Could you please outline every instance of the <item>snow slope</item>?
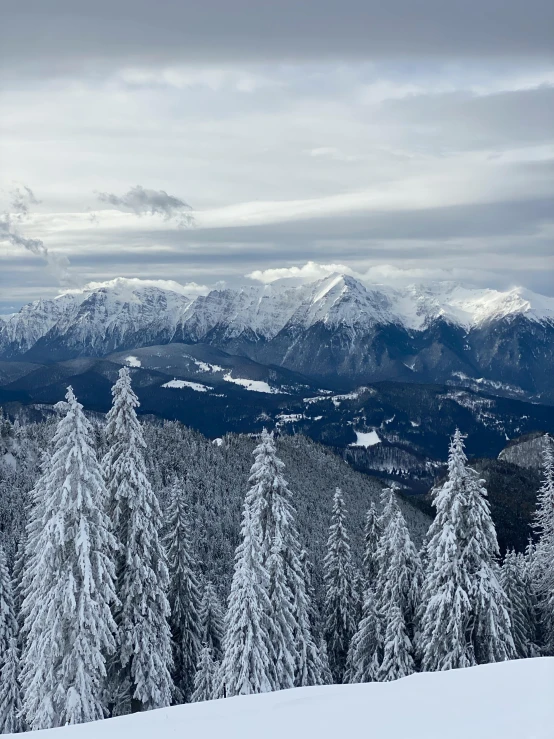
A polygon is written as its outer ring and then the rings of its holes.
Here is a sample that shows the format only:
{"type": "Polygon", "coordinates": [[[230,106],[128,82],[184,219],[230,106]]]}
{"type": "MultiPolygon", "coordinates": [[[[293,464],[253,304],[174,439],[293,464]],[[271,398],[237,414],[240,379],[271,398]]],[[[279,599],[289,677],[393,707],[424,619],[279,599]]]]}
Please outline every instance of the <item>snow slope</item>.
{"type": "Polygon", "coordinates": [[[41,732],[40,739],[182,739],[316,739],[490,739],[551,739],[554,734],[554,703],[552,696],[554,681],[554,657],[487,665],[449,672],[417,674],[396,682],[294,689],[275,693],[241,697],[165,709],[93,723],[41,732]]]}

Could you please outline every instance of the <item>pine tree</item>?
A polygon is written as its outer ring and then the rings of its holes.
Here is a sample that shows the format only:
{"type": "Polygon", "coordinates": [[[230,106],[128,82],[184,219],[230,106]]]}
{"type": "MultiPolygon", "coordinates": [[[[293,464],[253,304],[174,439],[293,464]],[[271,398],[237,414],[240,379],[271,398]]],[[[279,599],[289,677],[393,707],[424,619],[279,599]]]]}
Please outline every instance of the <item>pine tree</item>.
{"type": "Polygon", "coordinates": [[[324,631],[327,642],[330,669],[335,682],[342,682],[350,641],[356,630],[354,609],[355,605],[353,589],[353,572],[349,539],[345,523],[346,514],[344,501],[341,490],[337,488],[334,497],[332,518],[328,541],[328,551],[324,561],[324,577],[326,591],[324,613],[324,631]]]}
{"type": "Polygon", "coordinates": [[[382,532],[375,506],[373,502],[367,512],[366,517],[364,532],[363,574],[365,579],[365,585],[375,588],[379,568],[378,564],[377,553],[380,537],[382,532]]]}
{"type": "Polygon", "coordinates": [[[478,664],[503,661],[515,658],[516,654],[509,613],[509,603],[505,592],[500,583],[499,551],[496,532],[491,516],[484,481],[480,479],[476,471],[466,467],[467,481],[466,489],[468,522],[467,529],[469,535],[466,542],[464,554],[474,575],[471,596],[473,607],[473,650],[478,664]]]}
{"type": "Polygon", "coordinates": [[[104,474],[107,482],[111,515],[119,548],[117,567],[117,592],[121,605],[114,611],[120,634],[119,652],[114,671],[119,684],[112,689],[117,697],[116,714],[130,710],[146,710],[170,705],[174,688],[171,676],[172,661],[171,634],[168,622],[170,611],[167,597],[169,578],[165,553],[159,536],[162,526],[160,506],[147,477],[144,456],[146,448],[142,429],[135,412],[139,402],[131,387],[129,371],[125,366],[119,372],[119,378],[112,390],[113,404],[107,416],[106,436],[109,449],[103,461],[104,474]]]}
{"type": "Polygon", "coordinates": [[[497,578],[497,566],[495,561],[498,551],[497,542],[486,499],[486,493],[476,472],[467,466],[462,434],[457,429],[450,444],[447,481],[435,492],[434,503],[437,512],[428,534],[425,555],[426,567],[420,612],[420,630],[418,644],[424,671],[435,671],[469,666],[488,657],[496,661],[508,658],[514,653],[506,598],[497,578]]]}
{"type": "Polygon", "coordinates": [[[222,656],[222,650],[224,635],[224,613],[212,582],[208,580],[205,584],[199,611],[199,618],[202,643],[208,646],[210,649],[215,661],[219,661],[222,656]]]}
{"type": "Polygon", "coordinates": [[[329,664],[329,661],[327,647],[327,643],[325,637],[321,635],[319,646],[319,650],[321,665],[321,673],[320,684],[325,685],[329,685],[333,684],[333,678],[329,664]]]}
{"type": "Polygon", "coordinates": [[[8,569],[5,551],[0,543],[0,668],[2,667],[4,655],[7,653],[11,640],[17,633],[17,623],[15,614],[12,584],[8,569]]]}
{"type": "Polygon", "coordinates": [[[534,526],[538,539],[533,556],[532,570],[537,596],[544,653],[554,655],[554,444],[547,434],[545,449],[543,453],[543,482],[538,492],[534,526]]]}
{"type": "Polygon", "coordinates": [[[393,603],[389,615],[384,640],[383,659],[379,671],[379,681],[386,681],[395,680],[412,674],[415,670],[412,652],[412,645],[407,633],[405,621],[401,609],[393,603]]]}
{"type": "Polygon", "coordinates": [[[252,522],[258,532],[262,562],[269,574],[269,590],[270,610],[268,614],[268,627],[276,661],[274,668],[274,685],[276,689],[317,684],[320,680],[321,663],[311,630],[310,617],[311,606],[307,592],[299,538],[295,523],[295,512],[292,502],[292,494],[283,475],[284,463],[278,458],[273,436],[264,429],[259,443],[254,452],[255,459],[249,480],[251,484],[246,499],[251,508],[252,522]]]}
{"type": "Polygon", "coordinates": [[[3,664],[0,670],[0,734],[14,734],[25,731],[24,723],[21,716],[22,707],[19,680],[19,670],[20,660],[17,640],[15,636],[10,639],[7,650],[4,655],[3,664]]]}
{"type": "Polygon", "coordinates": [[[413,636],[415,629],[415,614],[419,602],[421,583],[421,561],[409,534],[403,515],[399,507],[395,506],[394,510],[388,518],[388,522],[383,532],[378,545],[377,558],[380,563],[380,567],[376,585],[377,610],[381,617],[387,620],[391,606],[396,605],[400,608],[409,634],[413,636]]]}
{"type": "Polygon", "coordinates": [[[12,584],[9,574],[4,550],[0,544],[0,734],[17,733],[23,730],[23,724],[20,718],[21,704],[20,688],[18,683],[19,671],[19,652],[17,642],[17,634],[18,628],[15,614],[12,584]]]}
{"type": "Polygon", "coordinates": [[[214,696],[216,676],[216,668],[212,656],[211,648],[205,644],[200,651],[200,655],[194,680],[194,690],[191,697],[191,702],[198,702],[212,700],[214,696]]]}
{"type": "Polygon", "coordinates": [[[274,649],[269,639],[268,624],[268,616],[270,605],[268,594],[268,574],[261,561],[260,544],[256,529],[252,526],[250,502],[246,500],[244,505],[241,532],[241,541],[236,551],[234,572],[225,621],[224,653],[218,679],[220,685],[219,690],[226,696],[243,695],[267,692],[273,689],[273,673],[274,649]]]}
{"type": "Polygon", "coordinates": [[[532,596],[525,577],[525,563],[522,555],[517,555],[514,550],[509,550],[506,554],[501,570],[501,584],[508,598],[510,619],[512,626],[512,630],[517,656],[521,658],[536,657],[538,653],[535,643],[536,637],[536,630],[535,617],[532,596]]]}
{"type": "Polygon", "coordinates": [[[176,479],[172,486],[167,514],[167,519],[165,543],[170,578],[169,599],[171,613],[170,623],[174,647],[174,683],[180,694],[179,698],[181,702],[188,701],[194,688],[195,675],[201,648],[200,589],[196,573],[196,562],[192,553],[192,547],[189,515],[182,484],[176,479]]]}
{"type": "Polygon", "coordinates": [[[379,660],[380,626],[375,604],[375,598],[371,587],[367,587],[364,596],[362,616],[359,626],[351,641],[348,654],[347,665],[344,682],[359,683],[376,681],[379,676],[379,660]]]}
{"type": "Polygon", "coordinates": [[[116,546],[104,508],[106,493],[100,467],[90,442],[90,426],[70,387],[66,396],[67,412],[57,425],[49,461],[35,490],[44,496],[36,506],[29,528],[27,567],[23,580],[23,604],[25,648],[22,659],[22,680],[25,713],[31,730],[95,720],[105,717],[102,694],[105,671],[105,654],[115,650],[115,628],[109,605],[114,602],[114,570],[110,555],[116,546]]]}

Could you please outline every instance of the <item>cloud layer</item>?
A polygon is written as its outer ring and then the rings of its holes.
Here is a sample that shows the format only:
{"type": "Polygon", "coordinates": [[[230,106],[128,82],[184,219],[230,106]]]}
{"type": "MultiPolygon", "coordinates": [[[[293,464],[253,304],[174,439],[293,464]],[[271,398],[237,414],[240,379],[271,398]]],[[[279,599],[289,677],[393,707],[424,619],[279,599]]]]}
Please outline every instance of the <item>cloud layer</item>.
{"type": "Polygon", "coordinates": [[[96,2],[88,6],[57,0],[50,3],[22,1],[3,14],[3,41],[0,59],[0,214],[0,312],[11,310],[27,300],[56,293],[62,283],[102,282],[117,275],[210,286],[221,280],[236,285],[251,275],[266,282],[286,274],[298,279],[321,276],[336,266],[359,275],[455,279],[502,288],[521,283],[537,291],[554,295],[554,58],[551,41],[552,4],[538,0],[524,4],[510,0],[370,3],[360,0],[284,0],[280,3],[224,2],[96,2]]]}

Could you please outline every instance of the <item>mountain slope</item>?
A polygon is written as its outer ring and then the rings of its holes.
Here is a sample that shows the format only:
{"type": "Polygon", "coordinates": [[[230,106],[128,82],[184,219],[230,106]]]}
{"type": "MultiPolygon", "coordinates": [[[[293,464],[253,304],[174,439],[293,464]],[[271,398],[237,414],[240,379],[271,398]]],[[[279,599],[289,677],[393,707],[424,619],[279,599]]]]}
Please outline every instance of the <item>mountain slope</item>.
{"type": "Polygon", "coordinates": [[[171,342],[204,343],[267,365],[275,365],[307,376],[318,382],[342,380],[353,385],[384,380],[425,383],[482,384],[491,392],[554,402],[554,389],[550,380],[554,369],[554,300],[519,288],[504,292],[470,289],[451,283],[413,286],[400,290],[380,285],[366,286],[349,275],[333,275],[308,285],[291,285],[286,281],[263,286],[256,285],[235,289],[216,290],[193,299],[175,291],[122,278],[27,305],[0,325],[0,358],[42,362],[60,361],[81,356],[103,356],[118,351],[171,342]]]}
{"type": "Polygon", "coordinates": [[[394,682],[311,687],[190,704],[41,732],[41,739],[95,739],[100,735],[107,739],[151,739],[155,737],[174,737],[178,739],[306,739],[330,739],[369,736],[379,739],[465,739],[469,737],[493,739],[546,739],[550,736],[554,717],[551,698],[551,687],[554,681],[554,658],[538,658],[493,664],[445,672],[416,674],[394,682]]]}

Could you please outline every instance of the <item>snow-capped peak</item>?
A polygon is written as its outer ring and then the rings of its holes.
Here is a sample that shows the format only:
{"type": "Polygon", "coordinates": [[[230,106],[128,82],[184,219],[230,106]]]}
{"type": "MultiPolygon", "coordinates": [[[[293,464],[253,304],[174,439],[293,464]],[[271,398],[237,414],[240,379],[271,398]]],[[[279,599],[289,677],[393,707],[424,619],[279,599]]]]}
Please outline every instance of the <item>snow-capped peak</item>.
{"type": "Polygon", "coordinates": [[[460,326],[467,330],[485,323],[515,315],[523,315],[530,320],[539,321],[554,321],[554,298],[539,295],[523,288],[517,287],[505,292],[492,289],[468,288],[454,282],[438,282],[425,285],[411,285],[399,291],[393,296],[393,308],[404,327],[419,330],[438,318],[460,326]]]}

